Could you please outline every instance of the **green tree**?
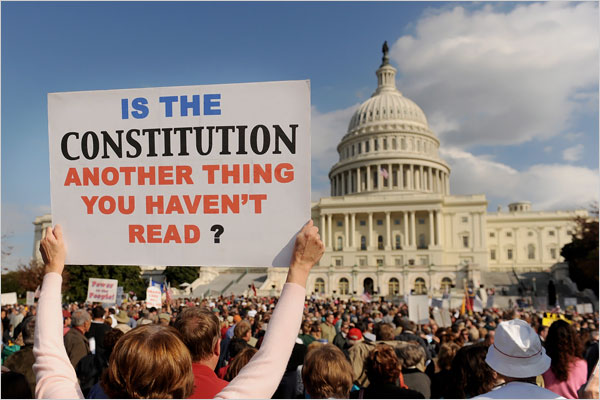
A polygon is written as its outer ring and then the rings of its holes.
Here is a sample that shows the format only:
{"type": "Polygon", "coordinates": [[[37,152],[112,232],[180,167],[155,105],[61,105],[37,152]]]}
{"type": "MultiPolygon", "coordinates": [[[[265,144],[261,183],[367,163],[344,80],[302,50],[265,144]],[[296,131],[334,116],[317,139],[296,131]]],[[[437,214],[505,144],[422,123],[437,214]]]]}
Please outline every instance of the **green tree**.
{"type": "Polygon", "coordinates": [[[172,287],[179,288],[181,284],[186,282],[191,283],[198,278],[199,274],[199,267],[180,267],[170,266],[165,269],[164,274],[166,278],[166,281],[170,283],[172,287]]]}
{"type": "Polygon", "coordinates": [[[88,282],[89,278],[93,278],[114,279],[118,280],[118,285],[123,287],[125,293],[132,291],[140,300],[145,298],[146,285],[140,275],[141,271],[139,266],[86,265],[70,265],[65,267],[69,275],[69,289],[64,293],[65,299],[68,295],[68,301],[85,301],[87,296],[88,282]]]}
{"type": "Polygon", "coordinates": [[[20,286],[19,282],[18,271],[11,271],[1,275],[1,292],[4,293],[16,292],[18,297],[22,297],[26,291],[20,286]]]}
{"type": "Polygon", "coordinates": [[[589,288],[593,290],[596,295],[598,295],[599,273],[599,256],[598,252],[599,246],[599,238],[598,207],[596,203],[592,208],[591,212],[592,218],[587,218],[577,217],[575,220],[576,224],[576,228],[573,234],[572,242],[565,245],[561,250],[561,254],[569,266],[569,272],[571,280],[576,283],[579,290],[583,290],[589,288]]]}

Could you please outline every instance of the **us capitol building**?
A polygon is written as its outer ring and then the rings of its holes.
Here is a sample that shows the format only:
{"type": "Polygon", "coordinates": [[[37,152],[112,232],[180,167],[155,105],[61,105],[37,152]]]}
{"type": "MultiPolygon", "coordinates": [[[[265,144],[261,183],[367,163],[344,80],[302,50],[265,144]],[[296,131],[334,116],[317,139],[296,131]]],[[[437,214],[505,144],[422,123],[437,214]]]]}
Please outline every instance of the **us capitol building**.
{"type": "MultiPolygon", "coordinates": [[[[395,86],[396,69],[389,63],[386,44],[382,62],[376,72],[377,88],[371,97],[360,106],[350,120],[347,131],[337,147],[339,161],[330,169],[331,195],[312,204],[312,218],[318,226],[327,249],[319,264],[311,271],[306,292],[345,297],[366,292],[380,296],[392,296],[410,293],[426,293],[436,296],[446,291],[462,292],[464,283],[476,287],[483,283],[488,287],[494,285],[486,277],[529,272],[549,272],[553,266],[563,261],[560,255],[561,247],[570,242],[575,216],[588,216],[585,210],[545,212],[532,211],[531,203],[524,201],[508,204],[508,211],[487,212],[487,200],[485,194],[465,195],[452,195],[450,188],[450,167],[439,155],[440,141],[429,127],[426,116],[419,106],[402,94],[395,86]]],[[[287,268],[228,270],[202,266],[199,278],[189,286],[186,292],[197,296],[244,291],[252,282],[261,294],[277,293],[285,283],[287,268]]],[[[34,258],[42,233],[42,229],[50,223],[48,215],[35,220],[34,258]]],[[[160,274],[161,267],[143,267],[146,274],[160,274]]]]}

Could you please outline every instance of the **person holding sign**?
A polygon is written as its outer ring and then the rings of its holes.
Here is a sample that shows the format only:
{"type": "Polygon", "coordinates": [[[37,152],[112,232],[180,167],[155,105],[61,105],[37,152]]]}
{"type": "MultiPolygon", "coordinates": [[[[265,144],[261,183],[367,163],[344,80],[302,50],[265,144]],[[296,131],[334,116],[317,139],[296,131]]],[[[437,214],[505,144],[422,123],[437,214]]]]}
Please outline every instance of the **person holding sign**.
{"type": "MultiPolygon", "coordinates": [[[[115,346],[109,363],[108,372],[102,382],[102,387],[110,397],[133,398],[187,398],[193,392],[194,376],[192,372],[192,357],[175,328],[156,325],[149,325],[134,329],[122,337],[115,346]]],[[[308,274],[324,253],[324,245],[311,219],[296,237],[286,283],[269,323],[269,327],[260,350],[233,381],[218,394],[216,398],[270,398],[279,384],[295,342],[302,318],[308,274]]],[[[34,352],[36,361],[33,367],[37,379],[36,398],[83,398],[75,372],[68,358],[62,343],[61,326],[61,299],[60,290],[66,255],[61,226],[57,225],[54,229],[48,228],[40,246],[45,266],[45,274],[39,301],[38,320],[35,330],[34,352]]]]}

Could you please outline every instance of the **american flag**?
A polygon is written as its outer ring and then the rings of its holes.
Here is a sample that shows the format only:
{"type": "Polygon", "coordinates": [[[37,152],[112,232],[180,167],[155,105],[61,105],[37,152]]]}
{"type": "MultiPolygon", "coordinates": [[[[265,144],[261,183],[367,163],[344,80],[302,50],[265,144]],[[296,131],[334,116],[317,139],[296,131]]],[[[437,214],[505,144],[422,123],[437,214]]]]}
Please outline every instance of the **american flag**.
{"type": "Polygon", "coordinates": [[[380,170],[382,176],[386,179],[388,179],[389,175],[387,170],[386,169],[382,167],[380,170]]]}

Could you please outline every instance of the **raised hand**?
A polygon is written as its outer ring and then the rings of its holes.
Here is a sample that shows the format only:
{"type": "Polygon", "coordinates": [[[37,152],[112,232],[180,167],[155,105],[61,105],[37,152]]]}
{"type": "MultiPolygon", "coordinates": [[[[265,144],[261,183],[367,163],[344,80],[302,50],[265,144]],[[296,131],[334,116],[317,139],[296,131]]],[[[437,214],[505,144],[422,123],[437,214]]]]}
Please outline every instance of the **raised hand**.
{"type": "Polygon", "coordinates": [[[40,250],[45,266],[45,273],[55,272],[59,274],[62,274],[64,267],[66,256],[66,250],[63,238],[62,230],[61,226],[57,224],[52,230],[51,226],[47,228],[45,237],[40,241],[40,250]]]}
{"type": "Polygon", "coordinates": [[[313,266],[319,261],[324,252],[324,245],[320,238],[317,228],[311,219],[303,228],[296,238],[294,249],[288,273],[287,282],[296,283],[302,286],[305,286],[308,275],[313,266]]]}

